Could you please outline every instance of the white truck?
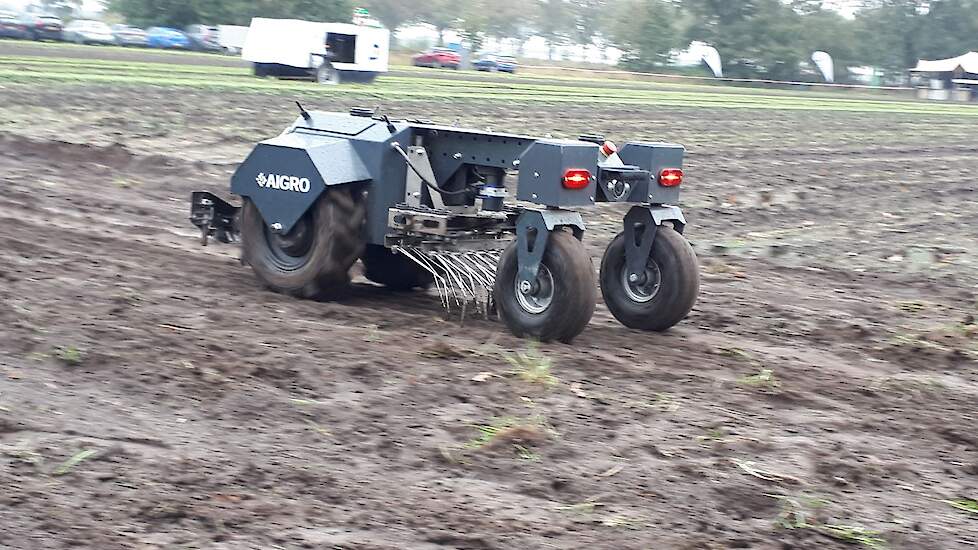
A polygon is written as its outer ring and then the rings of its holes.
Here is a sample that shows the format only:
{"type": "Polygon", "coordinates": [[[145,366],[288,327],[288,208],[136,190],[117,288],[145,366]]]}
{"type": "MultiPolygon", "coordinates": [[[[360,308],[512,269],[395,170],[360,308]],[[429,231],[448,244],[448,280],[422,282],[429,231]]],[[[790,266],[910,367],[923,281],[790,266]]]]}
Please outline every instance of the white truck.
{"type": "Polygon", "coordinates": [[[249,28],[244,26],[224,25],[218,25],[218,42],[224,52],[230,55],[240,55],[245,43],[249,28]]]}
{"type": "Polygon", "coordinates": [[[371,82],[379,74],[388,71],[390,33],[386,29],[342,23],[324,23],[285,19],[253,18],[242,51],[242,58],[253,63],[255,76],[310,77],[321,83],[358,82],[371,82]]]}

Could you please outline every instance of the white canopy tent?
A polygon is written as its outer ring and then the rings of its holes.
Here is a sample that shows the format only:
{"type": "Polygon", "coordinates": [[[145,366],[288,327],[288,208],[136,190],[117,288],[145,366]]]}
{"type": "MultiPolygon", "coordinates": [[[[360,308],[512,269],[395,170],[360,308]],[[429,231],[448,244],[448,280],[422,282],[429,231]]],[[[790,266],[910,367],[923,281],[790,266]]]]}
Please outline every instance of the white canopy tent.
{"type": "Polygon", "coordinates": [[[910,71],[914,72],[935,73],[952,73],[957,72],[960,68],[962,72],[978,74],[978,52],[969,52],[964,55],[948,59],[928,61],[929,60],[919,60],[917,66],[910,71]]]}
{"type": "Polygon", "coordinates": [[[972,75],[978,74],[978,52],[973,51],[957,57],[940,60],[919,60],[917,66],[910,71],[929,78],[929,88],[922,87],[918,89],[918,97],[922,99],[941,100],[970,101],[978,89],[978,81],[972,75]]]}

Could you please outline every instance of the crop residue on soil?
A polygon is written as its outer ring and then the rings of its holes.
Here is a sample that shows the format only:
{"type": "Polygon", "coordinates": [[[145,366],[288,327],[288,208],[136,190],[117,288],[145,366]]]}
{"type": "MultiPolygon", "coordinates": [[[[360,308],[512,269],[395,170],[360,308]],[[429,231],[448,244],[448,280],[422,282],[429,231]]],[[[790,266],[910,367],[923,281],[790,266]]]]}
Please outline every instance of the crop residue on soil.
{"type": "MultiPolygon", "coordinates": [[[[335,304],[299,301],[260,289],[229,246],[199,247],[187,217],[189,192],[200,187],[224,193],[229,172],[260,135],[274,135],[296,115],[280,97],[98,86],[38,89],[14,86],[0,91],[0,116],[9,121],[0,140],[0,415],[0,541],[4,548],[853,548],[965,548],[978,544],[978,523],[967,505],[978,497],[978,441],[974,428],[978,385],[975,245],[978,240],[973,123],[902,115],[545,106],[522,109],[412,101],[384,106],[390,113],[545,134],[604,133],[616,141],[670,139],[689,146],[684,204],[703,269],[702,298],[688,321],[666,334],[637,334],[618,325],[602,306],[575,345],[535,345],[510,337],[497,322],[446,319],[433,295],[389,293],[358,278],[349,298],[335,304]]],[[[587,213],[589,246],[596,259],[615,232],[621,212],[603,207],[587,213]]]]}

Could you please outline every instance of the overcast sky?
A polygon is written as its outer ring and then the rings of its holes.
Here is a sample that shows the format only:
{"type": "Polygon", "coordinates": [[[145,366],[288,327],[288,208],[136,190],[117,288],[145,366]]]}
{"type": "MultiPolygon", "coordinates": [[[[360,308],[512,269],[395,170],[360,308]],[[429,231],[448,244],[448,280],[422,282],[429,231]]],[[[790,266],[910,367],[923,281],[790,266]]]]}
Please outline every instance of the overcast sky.
{"type": "MultiPolygon", "coordinates": [[[[31,0],[0,0],[0,5],[7,5],[22,9],[35,2],[31,0]]],[[[101,0],[84,0],[83,5],[83,11],[95,11],[100,9],[102,5],[101,0]]]]}
{"type": "Polygon", "coordinates": [[[826,0],[825,3],[826,6],[837,10],[849,17],[853,15],[859,4],[859,0],[826,0]]]}
{"type": "MultiPolygon", "coordinates": [[[[839,11],[850,18],[859,4],[859,0],[825,0],[825,5],[839,11]]],[[[0,0],[0,5],[11,5],[22,9],[33,2],[30,0],[0,0]]],[[[83,10],[87,12],[95,11],[100,9],[102,2],[99,0],[84,0],[83,10]]]]}

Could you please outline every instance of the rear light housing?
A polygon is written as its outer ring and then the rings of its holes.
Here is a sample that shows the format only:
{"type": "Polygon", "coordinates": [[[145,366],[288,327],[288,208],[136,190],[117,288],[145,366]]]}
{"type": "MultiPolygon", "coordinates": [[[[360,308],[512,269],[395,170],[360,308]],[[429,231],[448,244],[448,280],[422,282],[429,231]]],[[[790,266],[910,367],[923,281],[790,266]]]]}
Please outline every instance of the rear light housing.
{"type": "Polygon", "coordinates": [[[587,188],[591,180],[591,173],[586,169],[568,169],[565,173],[562,179],[562,184],[564,188],[574,190],[587,188]]]}
{"type": "Polygon", "coordinates": [[[675,187],[681,185],[683,181],[684,174],[682,169],[668,168],[661,171],[658,178],[660,186],[669,187],[675,187]]]}

